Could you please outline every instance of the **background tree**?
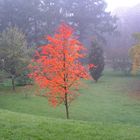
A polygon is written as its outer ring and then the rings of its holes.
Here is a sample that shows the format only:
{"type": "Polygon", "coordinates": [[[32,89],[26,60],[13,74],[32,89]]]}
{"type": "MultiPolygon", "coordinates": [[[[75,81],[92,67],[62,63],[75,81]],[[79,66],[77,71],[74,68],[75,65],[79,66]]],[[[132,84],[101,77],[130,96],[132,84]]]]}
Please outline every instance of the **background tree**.
{"type": "Polygon", "coordinates": [[[94,67],[90,68],[90,73],[93,79],[97,82],[98,80],[101,76],[104,69],[104,58],[103,49],[100,47],[98,42],[96,41],[98,40],[96,40],[92,42],[91,48],[89,52],[90,52],[89,55],[89,64],[93,64],[97,67],[94,67]]]}
{"type": "Polygon", "coordinates": [[[38,45],[42,42],[39,41],[42,36],[46,34],[52,34],[55,30],[58,25],[63,21],[64,21],[70,24],[74,27],[75,27],[79,36],[81,41],[84,42],[88,42],[89,37],[96,34],[99,37],[103,39],[104,33],[111,32],[115,29],[116,25],[115,24],[116,18],[112,16],[111,15],[110,13],[105,11],[106,7],[106,4],[104,0],[49,0],[29,0],[31,1],[25,0],[0,0],[0,29],[1,31],[8,27],[9,25],[14,26],[16,25],[17,27],[21,28],[24,33],[26,34],[28,41],[31,45],[38,45]]]}
{"type": "Polygon", "coordinates": [[[132,74],[136,74],[137,71],[140,70],[140,45],[136,45],[132,47],[131,50],[130,55],[131,53],[132,63],[132,74]]]}
{"type": "Polygon", "coordinates": [[[44,27],[47,24],[44,24],[46,20],[45,18],[44,20],[44,13],[42,9],[42,5],[41,0],[29,0],[31,1],[25,0],[0,0],[0,31],[2,31],[6,29],[7,27],[12,26],[16,26],[22,30],[26,35],[28,43],[29,46],[38,44],[38,38],[42,37],[46,31],[44,27]]]}
{"type": "MultiPolygon", "coordinates": [[[[137,5],[130,7],[122,7],[118,8],[111,13],[115,15],[118,17],[117,24],[117,32],[113,33],[115,34],[111,34],[107,36],[106,37],[107,43],[104,49],[107,59],[111,60],[110,61],[114,59],[117,61],[123,61],[123,59],[128,60],[130,59],[128,52],[133,45],[134,45],[135,41],[133,37],[132,38],[132,34],[136,32],[140,32],[140,4],[137,4],[137,5]],[[118,60],[119,59],[121,60],[118,60]]],[[[129,66],[128,61],[124,61],[126,62],[125,64],[129,66]]]]}
{"type": "Polygon", "coordinates": [[[15,78],[21,74],[23,70],[25,65],[27,62],[29,58],[28,57],[29,50],[27,48],[27,43],[25,37],[25,35],[16,27],[12,27],[8,28],[4,31],[1,33],[0,38],[0,60],[1,60],[0,62],[2,66],[2,69],[7,72],[12,80],[13,91],[14,89],[15,91],[15,78]]]}
{"type": "Polygon", "coordinates": [[[126,75],[128,75],[130,73],[131,69],[131,63],[129,58],[124,56],[119,55],[121,56],[117,55],[119,56],[114,56],[111,61],[111,68],[115,71],[120,71],[124,73],[126,75]]]}
{"type": "Polygon", "coordinates": [[[130,54],[132,61],[132,74],[136,74],[137,71],[140,70],[140,33],[136,33],[133,35],[136,41],[136,45],[133,46],[130,50],[130,54]]]}
{"type": "Polygon", "coordinates": [[[30,75],[39,86],[44,89],[48,88],[50,90],[45,95],[53,106],[55,106],[59,104],[64,103],[66,110],[66,115],[68,120],[69,116],[69,106],[72,100],[74,100],[77,96],[78,90],[78,86],[81,78],[87,79],[88,78],[88,74],[86,70],[79,60],[79,58],[83,58],[85,56],[81,51],[85,50],[81,43],[73,36],[73,32],[72,28],[67,25],[63,24],[59,27],[59,28],[54,37],[47,36],[49,37],[45,38],[48,39],[49,43],[48,45],[42,46],[38,49],[40,50],[36,52],[35,58],[32,60],[32,64],[28,67],[33,71],[30,75]]]}
{"type": "Polygon", "coordinates": [[[68,17],[70,22],[74,24],[79,32],[80,37],[82,41],[86,39],[86,40],[90,37],[94,35],[96,35],[98,38],[103,39],[104,37],[104,33],[112,32],[116,27],[115,23],[116,19],[115,17],[111,16],[111,14],[110,13],[105,11],[107,5],[104,0],[70,0],[70,1],[68,0],[66,10],[67,8],[66,13],[69,13],[69,17],[68,17]]]}

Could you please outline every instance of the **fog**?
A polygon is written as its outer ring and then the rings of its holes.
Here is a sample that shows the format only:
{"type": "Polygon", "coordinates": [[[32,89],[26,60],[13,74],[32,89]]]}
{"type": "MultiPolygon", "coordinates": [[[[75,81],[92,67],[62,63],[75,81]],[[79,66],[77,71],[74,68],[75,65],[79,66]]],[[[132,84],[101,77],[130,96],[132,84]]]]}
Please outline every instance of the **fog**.
{"type": "Polygon", "coordinates": [[[107,11],[112,11],[112,13],[115,9],[120,8],[124,8],[122,7],[127,8],[125,7],[129,8],[128,7],[130,8],[140,3],[140,0],[105,0],[107,3],[107,11]]]}

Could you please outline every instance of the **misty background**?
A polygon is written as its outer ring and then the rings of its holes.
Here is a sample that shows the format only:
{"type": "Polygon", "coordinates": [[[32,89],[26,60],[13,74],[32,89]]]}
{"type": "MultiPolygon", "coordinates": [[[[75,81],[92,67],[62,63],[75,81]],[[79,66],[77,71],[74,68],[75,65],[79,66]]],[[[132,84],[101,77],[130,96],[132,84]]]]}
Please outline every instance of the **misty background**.
{"type": "MultiPolygon", "coordinates": [[[[130,48],[136,43],[135,39],[133,34],[140,33],[140,3],[131,6],[129,2],[129,6],[124,6],[124,1],[122,7],[117,7],[122,5],[120,1],[115,2],[107,0],[107,2],[103,0],[29,0],[0,0],[0,31],[2,37],[0,43],[1,50],[5,51],[0,53],[0,63],[1,69],[6,68],[8,72],[15,76],[20,74],[16,74],[16,68],[10,67],[8,65],[14,64],[17,68],[16,63],[20,63],[20,57],[22,57],[28,61],[32,58],[33,52],[41,45],[49,43],[45,40],[44,41],[44,36],[53,35],[61,23],[65,23],[70,25],[74,30],[75,34],[78,38],[84,45],[87,49],[87,57],[84,61],[85,64],[89,63],[88,57],[89,57],[95,54],[98,62],[94,62],[94,60],[90,60],[91,61],[96,64],[100,63],[102,66],[101,74],[105,66],[111,68],[114,70],[121,71],[127,73],[131,71],[131,59],[129,55],[130,48]],[[14,29],[14,34],[19,30],[26,36],[21,39],[25,47],[23,52],[25,52],[24,56],[19,56],[19,61],[17,57],[12,61],[10,61],[14,58],[6,58],[13,53],[10,48],[9,42],[11,38],[5,33],[8,28],[14,28],[14,27],[19,29],[14,29]],[[97,50],[92,50],[93,46],[97,46],[100,50],[99,55],[97,50]],[[7,55],[5,49],[6,45],[9,52],[7,55]],[[8,42],[5,42],[5,37],[8,42]]],[[[22,43],[15,42],[18,47],[22,43]]],[[[19,37],[17,32],[16,38],[19,37]]],[[[14,52],[18,49],[13,49],[14,52]]],[[[13,44],[11,40],[11,47],[13,44]]],[[[26,63],[24,66],[29,64],[26,63]]]]}
{"type": "Polygon", "coordinates": [[[112,6],[114,9],[111,9],[111,4],[109,6],[112,12],[110,12],[106,2],[101,0],[95,0],[94,2],[89,0],[84,1],[74,0],[29,0],[31,1],[23,0],[0,0],[0,30],[1,32],[10,26],[16,26],[20,28],[25,34],[27,38],[28,42],[28,46],[32,47],[33,46],[39,46],[43,41],[41,40],[43,36],[49,34],[53,34],[56,29],[60,23],[64,22],[68,23],[74,27],[78,36],[79,36],[80,40],[84,43],[86,47],[90,47],[91,43],[95,36],[98,38],[99,42],[101,42],[105,52],[105,57],[113,57],[109,55],[121,55],[128,56],[128,49],[133,45],[134,41],[132,34],[136,32],[140,32],[140,4],[133,6],[118,8],[116,10],[113,4],[112,6]]]}

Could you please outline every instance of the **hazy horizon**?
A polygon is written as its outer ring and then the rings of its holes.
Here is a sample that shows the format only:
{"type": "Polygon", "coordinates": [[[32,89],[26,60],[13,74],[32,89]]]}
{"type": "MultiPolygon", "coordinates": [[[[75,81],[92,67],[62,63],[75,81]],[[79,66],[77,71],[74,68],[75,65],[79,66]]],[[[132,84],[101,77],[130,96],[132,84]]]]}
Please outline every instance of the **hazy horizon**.
{"type": "Polygon", "coordinates": [[[140,4],[140,0],[128,0],[130,1],[126,0],[105,0],[107,4],[107,9],[105,10],[109,11],[113,11],[118,8],[125,7],[132,7],[138,4],[140,4]]]}

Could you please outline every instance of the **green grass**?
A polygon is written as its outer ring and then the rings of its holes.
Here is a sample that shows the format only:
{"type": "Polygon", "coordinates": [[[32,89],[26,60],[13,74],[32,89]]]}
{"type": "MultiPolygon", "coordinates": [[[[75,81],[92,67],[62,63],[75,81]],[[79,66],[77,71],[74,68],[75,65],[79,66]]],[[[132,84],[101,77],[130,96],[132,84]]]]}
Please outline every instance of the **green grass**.
{"type": "Polygon", "coordinates": [[[126,124],[115,124],[105,123],[99,122],[101,123],[90,122],[92,123],[81,121],[76,121],[70,120],[70,121],[59,119],[52,119],[44,117],[37,117],[32,115],[28,115],[19,113],[15,113],[3,110],[0,110],[0,128],[2,128],[0,132],[0,136],[1,140],[139,140],[140,136],[140,127],[138,126],[126,124]]]}
{"type": "Polygon", "coordinates": [[[18,87],[15,94],[9,87],[0,86],[0,90],[0,130],[2,130],[0,133],[0,137],[6,140],[10,140],[23,139],[28,140],[32,139],[43,140],[51,140],[56,139],[61,140],[65,139],[72,140],[74,139],[79,140],[116,140],[135,140],[140,139],[140,94],[135,94],[140,91],[140,77],[123,76],[122,74],[110,72],[106,72],[100,80],[98,84],[91,81],[84,82],[87,86],[83,87],[80,91],[81,95],[74,101],[72,103],[70,107],[70,118],[73,120],[69,121],[65,120],[65,109],[63,104],[56,108],[51,107],[48,103],[46,98],[42,97],[38,97],[34,95],[34,88],[27,89],[26,91],[24,87],[18,87]],[[26,99],[25,94],[29,94],[26,99]]]}

